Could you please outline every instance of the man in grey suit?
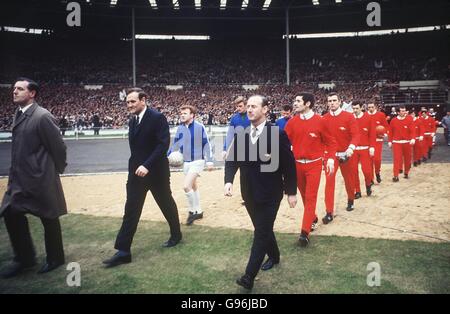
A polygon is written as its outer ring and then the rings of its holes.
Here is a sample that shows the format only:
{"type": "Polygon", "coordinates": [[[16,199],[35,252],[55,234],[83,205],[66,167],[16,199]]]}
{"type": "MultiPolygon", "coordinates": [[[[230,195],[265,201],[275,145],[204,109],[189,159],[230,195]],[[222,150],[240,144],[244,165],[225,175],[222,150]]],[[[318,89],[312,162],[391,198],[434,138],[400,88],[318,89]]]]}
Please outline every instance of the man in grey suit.
{"type": "Polygon", "coordinates": [[[13,94],[13,103],[18,106],[12,128],[12,154],[8,185],[0,209],[0,214],[4,219],[14,253],[14,259],[11,265],[0,274],[4,279],[16,276],[36,264],[36,256],[25,213],[39,217],[44,227],[45,235],[45,244],[47,257],[45,263],[38,273],[46,273],[62,265],[65,261],[59,216],[67,213],[66,203],[59,175],[63,172],[66,166],[66,148],[55,120],[51,113],[37,104],[35,100],[39,90],[38,83],[26,78],[18,78],[14,85],[13,94]]]}

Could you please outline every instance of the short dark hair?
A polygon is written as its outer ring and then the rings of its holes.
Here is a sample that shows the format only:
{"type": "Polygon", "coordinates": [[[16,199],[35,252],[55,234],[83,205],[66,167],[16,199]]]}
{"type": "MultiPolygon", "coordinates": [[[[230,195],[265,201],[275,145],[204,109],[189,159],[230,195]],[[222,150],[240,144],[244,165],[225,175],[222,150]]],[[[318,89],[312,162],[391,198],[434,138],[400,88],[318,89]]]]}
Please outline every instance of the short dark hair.
{"type": "Polygon", "coordinates": [[[355,100],[352,102],[352,106],[360,105],[358,106],[363,107],[363,102],[359,100],[355,100]]]}
{"type": "Polygon", "coordinates": [[[328,97],[337,96],[339,101],[340,99],[340,95],[339,97],[338,93],[334,92],[332,92],[328,94],[327,97],[328,99],[328,97]]]}
{"type": "Polygon", "coordinates": [[[313,94],[312,93],[302,92],[297,96],[301,96],[303,100],[303,101],[306,105],[306,102],[310,102],[310,105],[309,107],[311,110],[314,106],[315,102],[315,98],[313,94]]]}
{"type": "Polygon", "coordinates": [[[405,109],[406,111],[406,106],[404,105],[400,105],[399,104],[398,109],[405,109]]]}
{"type": "Polygon", "coordinates": [[[282,106],[282,110],[292,112],[293,108],[292,105],[287,104],[282,106]]]}
{"type": "Polygon", "coordinates": [[[148,99],[148,94],[142,89],[137,87],[133,87],[126,90],[126,94],[127,96],[132,93],[137,91],[139,100],[143,100],[141,99],[144,98],[148,99]]]}
{"type": "Polygon", "coordinates": [[[30,91],[35,91],[35,97],[38,95],[39,91],[39,84],[33,80],[25,77],[20,77],[16,79],[15,82],[21,81],[25,81],[29,83],[28,84],[27,89],[30,91]]]}

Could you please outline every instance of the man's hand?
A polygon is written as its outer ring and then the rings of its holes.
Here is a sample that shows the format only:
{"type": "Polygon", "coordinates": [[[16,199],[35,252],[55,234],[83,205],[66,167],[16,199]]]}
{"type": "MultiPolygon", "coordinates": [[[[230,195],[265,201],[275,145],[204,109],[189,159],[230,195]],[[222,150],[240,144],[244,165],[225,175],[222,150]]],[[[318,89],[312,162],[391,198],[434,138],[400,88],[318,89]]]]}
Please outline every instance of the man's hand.
{"type": "Polygon", "coordinates": [[[214,163],[212,162],[208,162],[206,163],[207,169],[208,171],[212,171],[213,169],[214,163]]]}
{"type": "Polygon", "coordinates": [[[141,165],[141,166],[138,167],[135,173],[137,176],[142,177],[146,176],[148,173],[149,172],[148,169],[141,165]]]}
{"type": "Polygon", "coordinates": [[[419,141],[423,141],[423,136],[419,136],[419,141]]]}
{"type": "Polygon", "coordinates": [[[352,148],[348,148],[345,153],[346,153],[347,157],[350,158],[353,154],[354,152],[352,148]]]}
{"type": "Polygon", "coordinates": [[[415,143],[415,139],[411,139],[410,141],[410,145],[414,145],[415,143]]]}
{"type": "Polygon", "coordinates": [[[369,150],[369,154],[372,158],[374,156],[375,148],[374,147],[370,147],[369,150]]]}
{"type": "Polygon", "coordinates": [[[295,208],[295,207],[297,203],[297,196],[295,195],[288,195],[288,201],[290,208],[295,208]]]}
{"type": "Polygon", "coordinates": [[[232,195],[233,184],[231,183],[226,183],[224,187],[224,195],[227,196],[231,197],[232,195]]]}
{"type": "Polygon", "coordinates": [[[392,142],[388,142],[389,149],[390,148],[392,148],[392,142]]]}
{"type": "Polygon", "coordinates": [[[222,151],[222,152],[221,156],[222,154],[222,158],[225,162],[227,156],[227,152],[226,151],[222,151]]]}
{"type": "Polygon", "coordinates": [[[328,175],[332,175],[334,172],[334,159],[330,158],[327,161],[326,168],[328,175]]]}

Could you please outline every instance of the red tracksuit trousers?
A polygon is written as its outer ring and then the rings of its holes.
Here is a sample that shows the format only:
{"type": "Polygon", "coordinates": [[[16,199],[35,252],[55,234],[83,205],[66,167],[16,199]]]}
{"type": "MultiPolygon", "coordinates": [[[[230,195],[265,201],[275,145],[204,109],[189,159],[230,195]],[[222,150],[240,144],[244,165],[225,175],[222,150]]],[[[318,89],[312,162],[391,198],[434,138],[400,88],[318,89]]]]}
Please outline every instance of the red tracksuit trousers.
{"type": "Polygon", "coordinates": [[[428,158],[428,154],[431,149],[432,149],[433,145],[433,139],[431,135],[424,135],[423,145],[423,149],[422,154],[423,152],[423,157],[428,158]]]}
{"type": "Polygon", "coordinates": [[[316,217],[316,211],[317,197],[321,178],[322,166],[322,160],[318,160],[310,163],[302,163],[296,162],[297,178],[297,185],[301,195],[303,203],[304,209],[303,219],[302,223],[301,230],[307,234],[309,234],[311,230],[311,226],[313,222],[316,217]]]}
{"type": "Polygon", "coordinates": [[[356,160],[355,183],[355,192],[361,192],[360,186],[359,173],[359,164],[361,164],[361,168],[365,179],[365,185],[368,186],[370,185],[373,178],[372,167],[371,162],[371,158],[369,154],[369,149],[364,149],[366,150],[355,150],[354,156],[356,160]]]}
{"type": "Polygon", "coordinates": [[[341,164],[335,157],[335,169],[334,173],[330,175],[326,174],[325,197],[325,204],[327,213],[333,214],[334,210],[335,186],[335,182],[337,171],[340,168],[342,175],[344,179],[348,200],[354,200],[354,192],[355,186],[354,179],[354,175],[357,164],[355,163],[356,159],[354,153],[351,158],[345,162],[341,164]]]}
{"type": "Polygon", "coordinates": [[[412,152],[412,148],[410,144],[408,143],[394,143],[392,144],[393,154],[393,176],[397,178],[399,174],[399,170],[402,169],[403,164],[404,166],[404,173],[408,175],[411,167],[412,152]]]}
{"type": "Polygon", "coordinates": [[[381,168],[382,154],[383,146],[383,142],[379,141],[377,141],[375,145],[375,149],[374,156],[371,158],[375,174],[380,174],[381,168]]]}
{"type": "Polygon", "coordinates": [[[419,141],[417,138],[413,148],[413,161],[416,162],[420,161],[422,159],[423,155],[423,148],[424,144],[422,143],[425,141],[419,141]]]}

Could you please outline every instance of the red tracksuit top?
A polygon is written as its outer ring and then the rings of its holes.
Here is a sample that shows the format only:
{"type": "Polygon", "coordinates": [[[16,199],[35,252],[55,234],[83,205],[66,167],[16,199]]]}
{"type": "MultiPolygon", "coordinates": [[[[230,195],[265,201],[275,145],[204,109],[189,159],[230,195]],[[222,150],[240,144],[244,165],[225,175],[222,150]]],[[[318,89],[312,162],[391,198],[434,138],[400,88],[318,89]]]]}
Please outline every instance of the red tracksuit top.
{"type": "Polygon", "coordinates": [[[375,125],[374,127],[376,128],[376,126],[380,125],[385,127],[386,131],[386,133],[389,133],[389,125],[386,116],[383,112],[380,111],[376,111],[376,112],[372,114],[368,112],[367,113],[372,119],[375,125]]]}
{"type": "Polygon", "coordinates": [[[391,131],[389,134],[389,142],[402,140],[406,140],[410,141],[411,139],[415,139],[416,134],[415,136],[414,122],[411,116],[407,116],[403,119],[399,119],[399,117],[397,116],[391,120],[390,127],[391,131]]]}
{"type": "Polygon", "coordinates": [[[359,117],[359,118],[354,115],[357,122],[360,138],[359,142],[357,146],[366,146],[374,148],[375,146],[376,140],[375,125],[371,116],[370,117],[367,113],[363,112],[361,117],[359,117]]]}
{"type": "Polygon", "coordinates": [[[421,136],[425,136],[424,135],[425,130],[424,125],[422,121],[419,117],[414,117],[413,119],[414,123],[414,127],[416,139],[421,136]]]}
{"type": "Polygon", "coordinates": [[[360,139],[358,128],[356,121],[352,113],[347,112],[342,110],[343,109],[339,109],[334,113],[329,112],[323,116],[323,118],[329,131],[335,138],[337,142],[337,152],[344,152],[350,147],[355,149],[360,139]]]}
{"type": "Polygon", "coordinates": [[[436,131],[436,124],[435,119],[429,116],[427,116],[427,118],[420,117],[424,126],[424,132],[427,133],[435,133],[436,131]]]}
{"type": "Polygon", "coordinates": [[[304,159],[314,160],[323,157],[326,159],[330,158],[334,158],[336,151],[336,141],[332,135],[329,132],[328,128],[326,128],[324,120],[321,116],[313,113],[312,117],[308,119],[301,118],[300,115],[296,115],[287,122],[285,130],[293,147],[293,153],[296,160],[304,159]]]}

